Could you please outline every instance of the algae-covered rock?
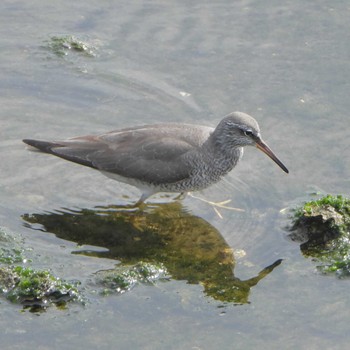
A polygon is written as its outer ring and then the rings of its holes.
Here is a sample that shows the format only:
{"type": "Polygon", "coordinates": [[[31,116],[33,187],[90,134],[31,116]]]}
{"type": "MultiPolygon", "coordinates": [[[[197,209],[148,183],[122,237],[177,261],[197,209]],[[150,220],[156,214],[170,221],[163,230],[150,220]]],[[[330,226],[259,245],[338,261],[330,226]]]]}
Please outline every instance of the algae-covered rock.
{"type": "Polygon", "coordinates": [[[349,268],[350,264],[350,200],[339,195],[335,196],[328,195],[316,200],[307,202],[301,207],[296,210],[293,219],[293,223],[290,236],[293,240],[302,241],[301,248],[304,255],[313,257],[318,259],[323,265],[319,267],[322,272],[336,272],[342,276],[350,274],[349,268]]]}
{"type": "Polygon", "coordinates": [[[12,303],[21,304],[33,311],[40,311],[52,304],[62,307],[66,306],[67,302],[75,300],[82,302],[83,300],[75,284],[70,283],[55,276],[47,270],[37,270],[25,265],[32,262],[31,256],[29,259],[26,255],[33,251],[30,249],[24,249],[20,243],[21,241],[14,233],[10,233],[6,230],[0,227],[0,295],[12,303]]]}
{"type": "Polygon", "coordinates": [[[6,299],[14,303],[22,304],[36,309],[47,306],[52,303],[61,306],[65,305],[67,301],[76,300],[79,294],[77,288],[73,285],[54,276],[50,272],[42,270],[35,270],[29,267],[15,266],[8,266],[4,267],[0,267],[0,292],[6,299]]]}
{"type": "Polygon", "coordinates": [[[73,285],[65,281],[53,276],[50,272],[37,270],[19,266],[7,266],[5,267],[0,267],[0,292],[8,300],[14,303],[18,303],[35,308],[45,307],[52,303],[62,307],[67,301],[76,300],[79,294],[77,288],[73,285]]]}
{"type": "Polygon", "coordinates": [[[163,264],[153,264],[144,262],[140,262],[129,266],[120,264],[113,269],[97,272],[95,282],[100,289],[102,286],[102,294],[107,295],[115,293],[121,294],[132,289],[137,284],[154,284],[154,282],[161,279],[165,279],[168,274],[166,269],[163,264]]]}
{"type": "Polygon", "coordinates": [[[74,52],[82,54],[88,57],[92,57],[96,56],[96,48],[90,44],[79,39],[71,35],[65,36],[53,36],[45,42],[45,47],[52,51],[55,55],[60,56],[67,56],[70,52],[74,52]]]}

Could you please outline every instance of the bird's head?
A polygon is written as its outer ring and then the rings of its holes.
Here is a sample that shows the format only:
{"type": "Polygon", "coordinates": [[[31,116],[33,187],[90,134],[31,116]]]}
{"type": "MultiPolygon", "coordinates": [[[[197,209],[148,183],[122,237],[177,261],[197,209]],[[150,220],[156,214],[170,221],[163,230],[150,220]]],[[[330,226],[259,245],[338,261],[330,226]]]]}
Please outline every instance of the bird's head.
{"type": "Polygon", "coordinates": [[[247,146],[255,146],[267,155],[287,173],[289,172],[282,162],[276,156],[266,143],[262,140],[259,126],[255,119],[249,115],[241,112],[233,112],[226,116],[218,125],[214,132],[216,135],[217,141],[222,145],[232,148],[237,148],[247,146]]]}

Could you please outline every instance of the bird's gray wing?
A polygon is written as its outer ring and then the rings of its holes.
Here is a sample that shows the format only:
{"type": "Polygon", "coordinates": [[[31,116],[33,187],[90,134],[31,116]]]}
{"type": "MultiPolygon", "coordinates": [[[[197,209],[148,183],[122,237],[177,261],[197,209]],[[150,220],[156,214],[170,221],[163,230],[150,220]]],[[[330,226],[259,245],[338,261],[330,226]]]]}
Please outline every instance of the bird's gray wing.
{"type": "Polygon", "coordinates": [[[183,133],[178,138],[176,130],[171,130],[165,133],[154,129],[138,129],[134,128],[110,133],[97,136],[85,136],[67,140],[50,143],[41,141],[29,140],[25,140],[25,142],[46,152],[77,163],[122,176],[156,184],[179,182],[189,177],[191,172],[188,160],[186,155],[193,153],[198,145],[193,144],[192,140],[183,133]]]}
{"type": "Polygon", "coordinates": [[[184,155],[189,152],[193,151],[193,146],[183,140],[175,140],[172,138],[163,136],[158,138],[140,137],[136,138],[132,138],[132,144],[128,143],[117,147],[115,143],[112,143],[102,149],[98,150],[89,154],[88,158],[97,169],[146,182],[157,184],[178,182],[190,176],[190,169],[184,155]]]}

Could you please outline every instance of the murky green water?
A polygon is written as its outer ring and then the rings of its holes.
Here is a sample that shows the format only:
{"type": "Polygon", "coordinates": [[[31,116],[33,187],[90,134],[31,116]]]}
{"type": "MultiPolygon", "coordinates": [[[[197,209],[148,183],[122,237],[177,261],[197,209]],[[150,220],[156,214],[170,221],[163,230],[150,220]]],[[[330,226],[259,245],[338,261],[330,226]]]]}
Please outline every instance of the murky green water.
{"type": "Polygon", "coordinates": [[[40,313],[32,313],[1,298],[1,348],[8,349],[94,348],[143,349],[249,349],[253,348],[280,349],[346,349],[349,342],[349,281],[319,274],[315,262],[302,256],[298,244],[289,240],[283,228],[288,222],[286,214],[279,211],[307,199],[310,192],[350,194],[349,100],[350,48],[348,41],[350,8],[346,2],[295,2],[223,1],[214,3],[118,1],[38,2],[3,1],[0,6],[0,153],[0,225],[32,261],[27,264],[36,269],[47,269],[64,280],[79,281],[88,300],[85,306],[72,302],[63,310],[53,306],[40,313]],[[141,214],[120,210],[121,206],[135,201],[140,194],[137,190],[110,180],[92,170],[45,155],[27,151],[20,140],[24,138],[52,139],[100,132],[133,125],[167,121],[178,121],[214,125],[226,114],[238,109],[253,115],[259,122],[264,138],[291,171],[287,176],[269,159],[256,149],[247,149],[241,163],[224,181],[197,195],[212,201],[232,200],[229,205],[241,208],[245,212],[222,209],[217,214],[212,206],[192,197],[178,203],[169,198],[156,197],[153,207],[141,214]],[[139,260],[162,262],[174,277],[154,284],[139,284],[126,293],[101,296],[94,279],[98,271],[112,269],[117,262],[132,263],[139,260]],[[78,50],[67,50],[63,56],[47,47],[51,37],[71,35],[91,45],[95,55],[85,55],[78,50]]]}

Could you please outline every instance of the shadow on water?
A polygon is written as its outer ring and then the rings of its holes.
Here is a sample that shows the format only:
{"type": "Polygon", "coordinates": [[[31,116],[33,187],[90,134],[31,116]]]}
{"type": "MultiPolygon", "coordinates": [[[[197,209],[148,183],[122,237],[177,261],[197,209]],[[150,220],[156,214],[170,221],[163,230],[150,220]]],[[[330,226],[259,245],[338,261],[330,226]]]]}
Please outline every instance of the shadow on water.
{"type": "Polygon", "coordinates": [[[242,304],[248,302],[250,289],[280,264],[281,260],[276,261],[262,270],[257,276],[246,280],[241,280],[233,275],[235,262],[232,250],[225,241],[218,230],[203,219],[187,212],[178,201],[173,203],[149,206],[142,210],[131,210],[127,208],[115,206],[99,207],[94,209],[66,210],[51,213],[35,214],[26,214],[22,217],[32,228],[37,229],[34,224],[42,224],[44,231],[55,233],[57,237],[84,245],[89,245],[107,248],[107,250],[81,250],[73,253],[119,260],[123,265],[134,264],[142,261],[163,264],[173,279],[186,281],[190,284],[203,284],[205,294],[217,300],[242,304]]]}

